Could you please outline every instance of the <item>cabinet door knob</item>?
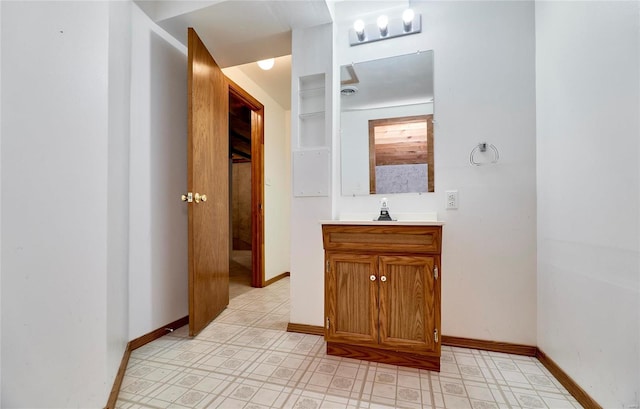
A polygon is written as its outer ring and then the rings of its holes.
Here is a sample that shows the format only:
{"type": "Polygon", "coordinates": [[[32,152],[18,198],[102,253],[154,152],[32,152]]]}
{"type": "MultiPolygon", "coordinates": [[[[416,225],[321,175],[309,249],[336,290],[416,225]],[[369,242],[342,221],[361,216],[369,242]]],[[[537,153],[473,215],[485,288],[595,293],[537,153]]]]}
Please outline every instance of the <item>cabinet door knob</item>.
{"type": "Polygon", "coordinates": [[[381,276],[380,280],[383,282],[386,282],[387,280],[386,276],[381,276]]]}
{"type": "Polygon", "coordinates": [[[371,281],[375,281],[376,280],[376,276],[375,275],[371,275],[370,278],[371,281]]]}

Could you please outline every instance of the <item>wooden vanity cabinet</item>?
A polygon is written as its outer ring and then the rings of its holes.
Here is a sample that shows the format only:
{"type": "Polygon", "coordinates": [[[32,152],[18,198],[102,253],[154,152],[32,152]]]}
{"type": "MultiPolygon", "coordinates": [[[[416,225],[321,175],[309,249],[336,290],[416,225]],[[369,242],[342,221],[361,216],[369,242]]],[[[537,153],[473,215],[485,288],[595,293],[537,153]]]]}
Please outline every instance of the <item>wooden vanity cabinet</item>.
{"type": "Polygon", "coordinates": [[[441,245],[441,226],[381,225],[323,225],[323,240],[325,252],[325,336],[328,354],[439,371],[440,365],[440,283],[439,276],[441,245]]]}

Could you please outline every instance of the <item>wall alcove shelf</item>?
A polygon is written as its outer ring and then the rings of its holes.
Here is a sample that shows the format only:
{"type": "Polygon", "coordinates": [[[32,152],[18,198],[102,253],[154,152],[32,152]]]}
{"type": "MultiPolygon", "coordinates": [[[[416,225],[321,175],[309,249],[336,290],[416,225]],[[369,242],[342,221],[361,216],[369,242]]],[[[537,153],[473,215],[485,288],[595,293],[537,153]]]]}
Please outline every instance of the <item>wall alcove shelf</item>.
{"type": "Polygon", "coordinates": [[[321,73],[299,77],[299,113],[298,117],[299,123],[299,133],[298,148],[308,148],[327,147],[325,127],[325,74],[321,73]]]}

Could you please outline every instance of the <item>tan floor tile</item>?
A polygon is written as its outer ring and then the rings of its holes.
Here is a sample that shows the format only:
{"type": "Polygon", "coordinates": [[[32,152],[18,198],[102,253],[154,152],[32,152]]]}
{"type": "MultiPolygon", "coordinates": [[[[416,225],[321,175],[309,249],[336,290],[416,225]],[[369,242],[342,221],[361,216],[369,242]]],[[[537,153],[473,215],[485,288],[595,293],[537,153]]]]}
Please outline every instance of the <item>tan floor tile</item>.
{"type": "Polygon", "coordinates": [[[223,408],[264,409],[288,408],[307,409],[419,409],[490,409],[544,407],[571,408],[580,406],[535,358],[443,346],[440,373],[326,355],[324,337],[286,332],[289,316],[289,278],[283,279],[263,289],[247,288],[248,277],[234,277],[234,293],[228,308],[195,338],[189,338],[187,325],[134,351],[129,361],[116,407],[120,409],[160,408],[185,409],[223,408]]]}

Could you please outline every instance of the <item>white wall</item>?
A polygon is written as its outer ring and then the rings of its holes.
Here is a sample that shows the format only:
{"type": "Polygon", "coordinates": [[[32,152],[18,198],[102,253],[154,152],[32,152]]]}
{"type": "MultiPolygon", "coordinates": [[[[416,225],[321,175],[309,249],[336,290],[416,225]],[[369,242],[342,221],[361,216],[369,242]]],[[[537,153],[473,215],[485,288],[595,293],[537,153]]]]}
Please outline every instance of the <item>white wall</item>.
{"type": "Polygon", "coordinates": [[[264,105],[264,210],[265,232],[265,281],[290,270],[289,252],[290,248],[290,216],[291,174],[289,170],[290,162],[289,128],[286,121],[288,117],[287,112],[260,87],[238,68],[232,67],[222,70],[227,76],[264,105]]]}
{"type": "Polygon", "coordinates": [[[130,190],[130,227],[129,302],[130,312],[129,337],[133,339],[180,318],[188,315],[187,206],[178,198],[187,191],[187,69],[186,48],[156,25],[137,6],[133,4],[132,23],[131,101],[130,190]]]}
{"type": "MultiPolygon", "coordinates": [[[[332,195],[324,197],[291,197],[291,245],[290,249],[291,267],[290,289],[291,295],[291,304],[290,323],[323,326],[323,307],[324,293],[323,256],[320,220],[330,219],[332,215],[332,195]]],[[[298,149],[297,143],[299,132],[298,90],[300,77],[321,73],[325,73],[325,133],[334,129],[331,90],[335,91],[332,80],[334,75],[333,58],[333,26],[329,24],[304,29],[294,29],[292,35],[292,79],[291,144],[292,150],[298,149]]],[[[297,170],[292,169],[292,175],[297,170]]]]}
{"type": "Polygon", "coordinates": [[[128,240],[121,228],[126,221],[126,195],[121,184],[125,174],[116,170],[119,155],[126,155],[127,131],[112,140],[126,126],[128,99],[124,75],[128,59],[121,61],[122,67],[108,64],[110,57],[126,54],[127,33],[110,33],[126,21],[126,6],[111,8],[107,2],[2,2],[2,87],[2,172],[2,258],[2,403],[2,407],[98,407],[104,405],[118,362],[114,358],[124,350],[123,331],[125,318],[121,307],[106,305],[112,302],[122,302],[126,291],[123,248],[114,243],[128,240]],[[115,331],[107,337],[107,329],[115,331]]]}
{"type": "Polygon", "coordinates": [[[629,408],[640,400],[640,168],[639,79],[640,15],[638,2],[543,2],[536,2],[536,58],[538,159],[538,346],[547,354],[593,398],[604,407],[629,408]]]}
{"type": "MultiPolygon", "coordinates": [[[[338,21],[336,44],[337,65],[433,49],[435,61],[435,194],[390,194],[389,203],[393,211],[405,213],[438,212],[438,217],[447,223],[444,227],[442,268],[442,328],[445,335],[536,345],[536,262],[534,13],[531,2],[429,2],[413,4],[415,10],[422,13],[423,33],[354,47],[348,46],[347,31],[353,20],[338,21]],[[492,143],[500,150],[501,162],[494,166],[474,167],[469,164],[469,152],[481,141],[492,143]],[[459,190],[460,210],[445,211],[445,190],[459,190]]],[[[293,199],[292,224],[301,228],[292,235],[292,256],[292,273],[302,271],[300,279],[292,278],[292,322],[322,326],[322,246],[317,221],[326,216],[328,203],[319,200],[297,208],[296,203],[307,199],[293,199]]],[[[341,197],[336,198],[332,216],[342,213],[362,213],[365,209],[378,210],[379,196],[341,197]]],[[[316,56],[302,53],[296,57],[296,34],[294,30],[294,70],[316,56]]],[[[307,41],[307,54],[321,48],[319,44],[307,41]]],[[[336,12],[340,19],[341,3],[336,3],[336,12]]],[[[334,174],[340,170],[336,162],[333,169],[334,174]]],[[[334,156],[340,144],[334,142],[334,156]]],[[[374,21],[377,13],[368,17],[374,21]]]]}

